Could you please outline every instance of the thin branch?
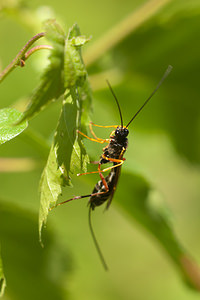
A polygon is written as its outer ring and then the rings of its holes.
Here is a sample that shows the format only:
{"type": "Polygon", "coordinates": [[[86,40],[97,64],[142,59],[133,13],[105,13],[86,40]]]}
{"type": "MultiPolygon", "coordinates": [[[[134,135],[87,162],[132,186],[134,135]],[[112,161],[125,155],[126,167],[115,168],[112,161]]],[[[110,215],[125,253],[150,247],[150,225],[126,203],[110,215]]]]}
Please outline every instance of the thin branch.
{"type": "Polygon", "coordinates": [[[24,66],[24,62],[23,58],[25,57],[25,54],[30,47],[31,47],[34,42],[40,38],[45,36],[45,34],[47,33],[44,32],[40,33],[31,38],[26,44],[20,51],[10,64],[4,69],[0,75],[0,82],[2,82],[5,78],[16,66],[21,65],[19,66],[24,66]]]}
{"type": "Polygon", "coordinates": [[[37,46],[36,46],[30,49],[29,51],[25,53],[24,58],[25,59],[21,58],[24,60],[27,60],[32,54],[39,50],[43,49],[52,50],[53,48],[52,46],[48,45],[39,45],[37,46]]]}

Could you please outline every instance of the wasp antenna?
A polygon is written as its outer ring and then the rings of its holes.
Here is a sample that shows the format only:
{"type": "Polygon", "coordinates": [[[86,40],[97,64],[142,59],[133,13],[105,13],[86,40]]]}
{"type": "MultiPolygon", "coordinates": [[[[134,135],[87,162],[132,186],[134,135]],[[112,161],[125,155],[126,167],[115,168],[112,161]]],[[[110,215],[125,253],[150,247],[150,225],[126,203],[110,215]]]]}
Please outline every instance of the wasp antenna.
{"type": "Polygon", "coordinates": [[[136,117],[149,101],[157,91],[163,82],[169,74],[171,71],[173,67],[170,65],[169,65],[163,76],[159,82],[156,87],[151,94],[140,108],[132,118],[126,126],[126,129],[130,124],[136,117]]]}
{"type": "Polygon", "coordinates": [[[117,98],[108,80],[106,80],[106,81],[113,96],[117,104],[120,116],[121,122],[121,126],[123,129],[123,121],[121,109],[117,98]]]}
{"type": "Polygon", "coordinates": [[[92,237],[93,240],[97,251],[103,266],[106,271],[108,271],[108,267],[106,263],[103,255],[101,251],[100,247],[98,243],[95,235],[94,232],[92,225],[91,218],[91,212],[92,208],[90,204],[88,218],[89,222],[89,226],[92,237]]]}

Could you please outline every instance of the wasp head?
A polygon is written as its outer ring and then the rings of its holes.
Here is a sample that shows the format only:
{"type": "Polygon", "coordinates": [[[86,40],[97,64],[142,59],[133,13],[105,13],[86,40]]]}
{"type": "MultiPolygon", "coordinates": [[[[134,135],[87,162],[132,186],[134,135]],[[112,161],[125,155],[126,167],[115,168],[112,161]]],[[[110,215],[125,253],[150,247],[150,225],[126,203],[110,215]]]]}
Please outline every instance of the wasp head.
{"type": "Polygon", "coordinates": [[[125,127],[117,127],[117,129],[115,131],[115,135],[118,140],[122,140],[124,139],[128,136],[129,132],[129,130],[125,127]]]}

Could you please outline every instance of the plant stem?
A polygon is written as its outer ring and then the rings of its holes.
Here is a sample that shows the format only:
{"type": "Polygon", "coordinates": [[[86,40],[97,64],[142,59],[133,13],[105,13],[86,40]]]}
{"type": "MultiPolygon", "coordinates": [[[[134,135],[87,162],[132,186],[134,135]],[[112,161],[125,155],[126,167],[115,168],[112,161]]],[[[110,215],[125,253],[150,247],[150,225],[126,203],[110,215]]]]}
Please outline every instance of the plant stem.
{"type": "Polygon", "coordinates": [[[154,15],[162,8],[172,0],[150,0],[134,11],[127,17],[110,30],[102,37],[98,40],[86,50],[84,57],[84,61],[87,66],[89,66],[97,60],[106,52],[118,44],[135,30],[154,15]]]}
{"type": "Polygon", "coordinates": [[[42,37],[44,37],[46,33],[45,32],[41,32],[43,33],[40,33],[31,38],[26,44],[20,51],[10,64],[4,69],[0,75],[0,82],[2,82],[5,78],[15,67],[19,65],[24,66],[24,60],[22,59],[25,59],[25,55],[27,51],[35,41],[42,37]]]}
{"type": "Polygon", "coordinates": [[[32,54],[39,50],[44,49],[52,50],[53,48],[52,46],[48,45],[39,45],[37,46],[36,46],[31,49],[27,52],[25,54],[23,58],[23,60],[27,60],[32,54]]]}

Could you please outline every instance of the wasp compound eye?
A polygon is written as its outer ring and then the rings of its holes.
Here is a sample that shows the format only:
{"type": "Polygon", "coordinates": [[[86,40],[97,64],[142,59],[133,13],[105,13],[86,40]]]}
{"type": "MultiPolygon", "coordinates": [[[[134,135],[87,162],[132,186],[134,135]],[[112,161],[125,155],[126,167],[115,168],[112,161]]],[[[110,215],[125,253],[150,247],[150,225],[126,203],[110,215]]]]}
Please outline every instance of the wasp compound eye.
{"type": "Polygon", "coordinates": [[[124,134],[125,138],[127,135],[128,137],[129,131],[126,127],[124,130],[124,134]]]}

